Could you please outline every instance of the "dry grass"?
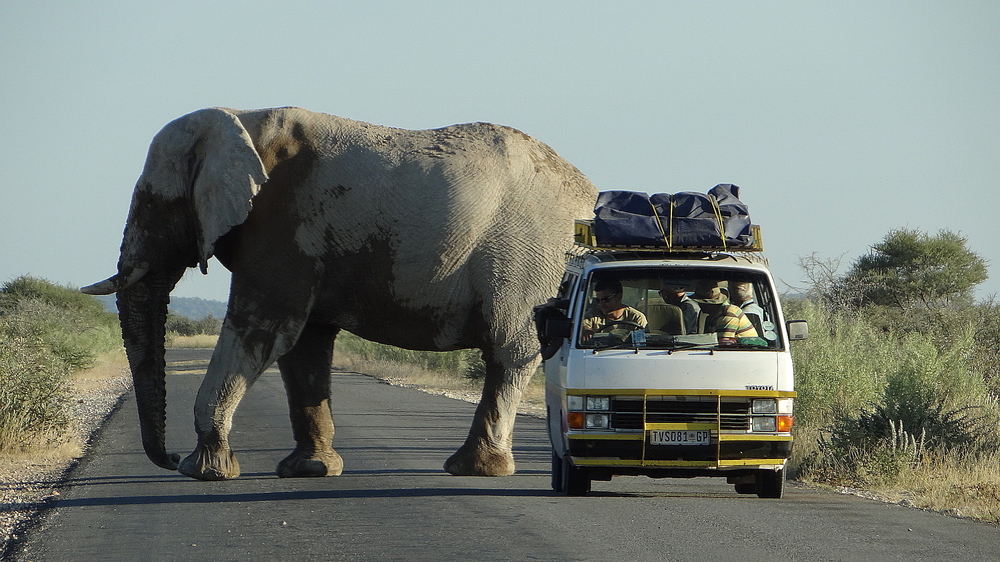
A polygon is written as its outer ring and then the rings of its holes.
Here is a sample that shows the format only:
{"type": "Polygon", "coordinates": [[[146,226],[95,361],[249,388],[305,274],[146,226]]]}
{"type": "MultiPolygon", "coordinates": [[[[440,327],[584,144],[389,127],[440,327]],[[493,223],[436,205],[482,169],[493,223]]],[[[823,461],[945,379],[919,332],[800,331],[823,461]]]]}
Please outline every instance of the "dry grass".
{"type": "Polygon", "coordinates": [[[986,456],[961,456],[954,452],[947,455],[927,453],[919,464],[905,468],[896,476],[862,484],[815,466],[810,467],[811,462],[820,452],[816,444],[819,432],[811,428],[796,428],[796,441],[789,464],[792,477],[820,488],[846,491],[875,500],[939,512],[953,516],[1000,524],[1000,453],[986,456]]]}
{"type": "Polygon", "coordinates": [[[40,446],[18,451],[6,451],[0,461],[0,481],[4,480],[2,475],[17,471],[23,467],[54,467],[83,456],[85,444],[79,436],[70,435],[49,441],[47,446],[40,446]]]}
{"type": "Polygon", "coordinates": [[[74,373],[69,380],[74,389],[83,390],[107,386],[109,381],[122,378],[123,373],[127,372],[129,367],[123,348],[102,354],[96,359],[94,367],[74,373]]]}
{"type": "Polygon", "coordinates": [[[171,348],[188,348],[209,349],[214,348],[218,340],[218,335],[205,335],[205,334],[190,336],[182,336],[172,333],[167,335],[166,347],[171,348]]]}
{"type": "Polygon", "coordinates": [[[994,523],[1000,523],[1000,473],[997,469],[1000,464],[1000,455],[996,454],[983,458],[932,457],[923,461],[919,466],[903,472],[895,482],[877,487],[873,490],[883,500],[946,513],[950,515],[969,518],[994,523]]]}

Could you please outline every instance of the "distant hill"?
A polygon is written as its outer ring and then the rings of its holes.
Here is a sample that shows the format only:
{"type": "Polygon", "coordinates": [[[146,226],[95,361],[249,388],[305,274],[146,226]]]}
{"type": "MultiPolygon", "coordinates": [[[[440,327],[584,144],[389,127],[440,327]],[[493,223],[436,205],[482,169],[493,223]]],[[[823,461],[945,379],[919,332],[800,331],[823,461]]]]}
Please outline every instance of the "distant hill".
{"type": "MultiPolygon", "coordinates": [[[[225,302],[194,297],[171,297],[168,309],[172,313],[195,320],[199,320],[211,316],[221,319],[225,317],[227,305],[225,302]]],[[[107,310],[117,314],[116,295],[106,295],[95,297],[102,302],[107,310]]]]}
{"type": "Polygon", "coordinates": [[[225,318],[228,303],[215,300],[208,300],[195,297],[171,297],[169,306],[168,308],[170,312],[196,320],[202,319],[209,316],[221,319],[225,318]]]}

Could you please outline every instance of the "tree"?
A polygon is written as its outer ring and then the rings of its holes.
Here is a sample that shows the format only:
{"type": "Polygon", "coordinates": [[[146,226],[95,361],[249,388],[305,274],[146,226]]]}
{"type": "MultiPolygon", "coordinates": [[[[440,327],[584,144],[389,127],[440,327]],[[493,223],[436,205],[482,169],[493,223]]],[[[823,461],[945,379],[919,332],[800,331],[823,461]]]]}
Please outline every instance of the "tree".
{"type": "Polygon", "coordinates": [[[859,258],[841,281],[843,294],[856,295],[857,305],[870,304],[898,307],[905,310],[916,305],[932,308],[972,302],[974,288],[988,278],[985,260],[966,247],[967,239],[948,230],[940,230],[936,236],[930,236],[917,230],[898,229],[889,232],[882,241],[872,246],[869,253],[859,258]]]}

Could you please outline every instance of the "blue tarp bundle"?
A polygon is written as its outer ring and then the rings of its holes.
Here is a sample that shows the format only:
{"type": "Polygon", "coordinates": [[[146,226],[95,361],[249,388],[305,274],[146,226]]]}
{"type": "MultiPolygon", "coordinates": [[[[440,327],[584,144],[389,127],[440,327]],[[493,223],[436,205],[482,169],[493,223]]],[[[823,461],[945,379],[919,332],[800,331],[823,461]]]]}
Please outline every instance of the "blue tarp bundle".
{"type": "Polygon", "coordinates": [[[707,193],[683,192],[672,194],[661,193],[650,196],[643,192],[611,191],[600,193],[595,208],[594,229],[598,244],[612,246],[627,245],[670,247],[743,247],[753,245],[748,207],[739,200],[739,187],[731,184],[718,184],[707,193]]]}

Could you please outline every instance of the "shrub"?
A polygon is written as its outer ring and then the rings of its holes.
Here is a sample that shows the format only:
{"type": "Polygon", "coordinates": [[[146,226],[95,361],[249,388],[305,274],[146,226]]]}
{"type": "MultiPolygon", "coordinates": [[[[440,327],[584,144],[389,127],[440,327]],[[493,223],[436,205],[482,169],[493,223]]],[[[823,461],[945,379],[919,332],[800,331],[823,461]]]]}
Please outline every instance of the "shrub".
{"type": "Polygon", "coordinates": [[[56,286],[47,281],[21,276],[0,288],[0,450],[23,449],[57,437],[67,423],[68,377],[73,371],[91,367],[99,354],[122,346],[117,317],[105,311],[98,299],[80,293],[74,288],[56,286]]]}
{"type": "Polygon", "coordinates": [[[822,434],[819,440],[817,453],[809,459],[805,468],[813,478],[829,481],[863,485],[879,485],[888,483],[899,477],[903,470],[917,466],[923,455],[923,436],[916,436],[904,430],[901,423],[889,422],[889,435],[872,440],[870,435],[858,436],[857,427],[852,421],[846,421],[843,426],[837,425],[830,433],[830,438],[822,434]]]}
{"type": "Polygon", "coordinates": [[[182,336],[211,335],[219,335],[223,321],[210,315],[204,318],[197,320],[171,313],[168,314],[165,327],[167,332],[172,332],[182,336]]]}
{"type": "Polygon", "coordinates": [[[486,374],[486,363],[480,357],[472,357],[468,363],[464,371],[464,377],[472,381],[481,382],[485,380],[486,374]]]}
{"type": "Polygon", "coordinates": [[[843,310],[826,311],[812,300],[788,300],[786,307],[786,317],[808,320],[810,329],[810,339],[792,344],[791,349],[795,372],[798,397],[795,403],[796,423],[820,427],[828,424],[842,414],[856,411],[877,400],[885,383],[885,374],[896,350],[893,339],[866,322],[864,318],[853,311],[843,310]]]}
{"type": "Polygon", "coordinates": [[[49,282],[28,277],[20,277],[4,285],[0,292],[0,317],[4,318],[4,332],[45,347],[72,370],[89,368],[100,353],[121,347],[120,329],[116,315],[107,312],[99,301],[91,296],[82,294],[75,288],[57,286],[49,282]]]}
{"type": "Polygon", "coordinates": [[[45,280],[27,276],[22,276],[6,283],[0,290],[0,308],[6,308],[12,304],[28,301],[39,301],[55,308],[75,313],[82,317],[91,319],[100,318],[115,318],[106,312],[102,303],[96,298],[82,293],[75,288],[59,286],[45,280]]]}
{"type": "Polygon", "coordinates": [[[823,309],[809,301],[790,303],[790,313],[810,320],[810,340],[792,345],[797,378],[796,423],[799,433],[821,433],[815,450],[803,459],[798,469],[817,480],[846,481],[867,486],[889,483],[922,460],[925,452],[966,455],[985,453],[995,449],[1000,442],[995,429],[1000,418],[995,400],[990,399],[984,376],[968,358],[977,351],[978,330],[975,315],[960,309],[915,310],[904,316],[880,306],[851,311],[847,308],[823,309]]]}
{"type": "Polygon", "coordinates": [[[68,399],[67,376],[70,369],[65,362],[51,352],[41,341],[10,333],[7,318],[0,318],[0,451],[24,449],[49,439],[60,432],[68,423],[64,408],[68,399]]]}

